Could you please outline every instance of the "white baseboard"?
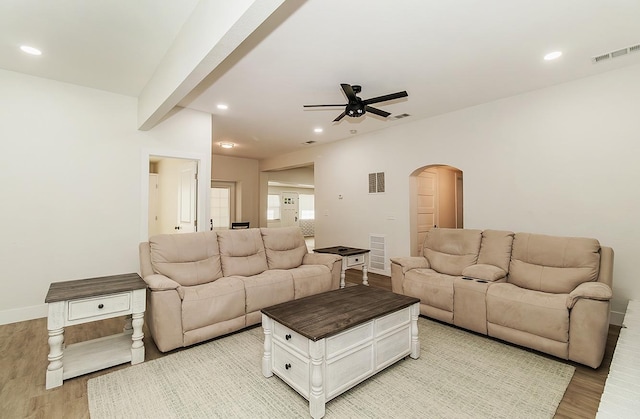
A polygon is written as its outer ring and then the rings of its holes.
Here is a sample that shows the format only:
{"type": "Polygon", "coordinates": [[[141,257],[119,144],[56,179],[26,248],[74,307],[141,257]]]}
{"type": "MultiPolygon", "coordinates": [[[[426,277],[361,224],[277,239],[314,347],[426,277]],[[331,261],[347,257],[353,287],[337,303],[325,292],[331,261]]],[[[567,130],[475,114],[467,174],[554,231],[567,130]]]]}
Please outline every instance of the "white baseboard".
{"type": "Polygon", "coordinates": [[[623,321],[625,314],[626,313],[622,312],[611,311],[610,314],[610,324],[612,324],[618,326],[622,326],[623,321]]]}
{"type": "Polygon", "coordinates": [[[0,325],[2,325],[46,317],[48,316],[48,304],[42,304],[40,305],[32,306],[14,309],[0,311],[0,325]]]}

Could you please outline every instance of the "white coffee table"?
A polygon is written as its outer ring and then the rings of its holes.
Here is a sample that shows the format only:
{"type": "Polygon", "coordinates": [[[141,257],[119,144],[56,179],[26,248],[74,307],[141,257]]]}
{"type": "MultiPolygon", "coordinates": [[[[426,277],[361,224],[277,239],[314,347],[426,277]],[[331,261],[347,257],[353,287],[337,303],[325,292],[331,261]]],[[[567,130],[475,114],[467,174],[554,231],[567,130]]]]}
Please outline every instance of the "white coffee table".
{"type": "Polygon", "coordinates": [[[406,356],[417,359],[420,353],[417,320],[419,313],[419,300],[368,286],[357,285],[296,300],[270,307],[262,310],[262,325],[265,337],[262,370],[264,377],[276,375],[309,401],[310,414],[315,419],[323,417],[325,413],[325,403],[406,356]]]}

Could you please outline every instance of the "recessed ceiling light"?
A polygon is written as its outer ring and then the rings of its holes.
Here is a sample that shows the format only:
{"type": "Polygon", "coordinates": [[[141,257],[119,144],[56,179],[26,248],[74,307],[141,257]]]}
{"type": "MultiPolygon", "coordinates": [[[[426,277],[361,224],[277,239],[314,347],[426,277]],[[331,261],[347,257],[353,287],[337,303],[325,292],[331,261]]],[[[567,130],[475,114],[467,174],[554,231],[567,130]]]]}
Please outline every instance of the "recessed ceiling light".
{"type": "Polygon", "coordinates": [[[322,133],[323,131],[323,129],[321,128],[315,128],[314,131],[316,133],[322,133]]]}
{"type": "Polygon", "coordinates": [[[20,48],[23,52],[24,52],[31,55],[40,55],[43,53],[38,49],[30,46],[24,45],[20,46],[20,48]]]}
{"type": "Polygon", "coordinates": [[[228,105],[224,104],[219,104],[218,103],[217,108],[221,110],[225,110],[228,109],[228,105]]]}
{"type": "Polygon", "coordinates": [[[229,149],[233,148],[235,145],[236,144],[232,143],[223,142],[219,144],[221,148],[229,149]]]}
{"type": "Polygon", "coordinates": [[[553,60],[559,58],[562,54],[562,52],[560,51],[556,51],[549,53],[544,56],[544,60],[548,61],[553,60]]]}

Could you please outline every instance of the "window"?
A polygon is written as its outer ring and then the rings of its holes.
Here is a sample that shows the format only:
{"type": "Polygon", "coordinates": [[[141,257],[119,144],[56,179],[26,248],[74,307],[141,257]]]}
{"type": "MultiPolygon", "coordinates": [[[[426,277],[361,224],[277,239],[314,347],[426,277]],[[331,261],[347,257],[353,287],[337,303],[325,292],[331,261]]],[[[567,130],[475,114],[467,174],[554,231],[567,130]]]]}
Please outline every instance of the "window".
{"type": "Polygon", "coordinates": [[[311,220],[315,219],[314,202],[314,195],[306,194],[299,194],[299,209],[300,219],[305,220],[311,220]]]}
{"type": "Polygon", "coordinates": [[[231,203],[231,191],[229,187],[215,187],[211,189],[211,214],[212,226],[214,230],[224,229],[228,229],[230,225],[231,203]]]}
{"type": "Polygon", "coordinates": [[[268,194],[267,215],[267,220],[280,220],[280,195],[276,195],[268,194]]]}

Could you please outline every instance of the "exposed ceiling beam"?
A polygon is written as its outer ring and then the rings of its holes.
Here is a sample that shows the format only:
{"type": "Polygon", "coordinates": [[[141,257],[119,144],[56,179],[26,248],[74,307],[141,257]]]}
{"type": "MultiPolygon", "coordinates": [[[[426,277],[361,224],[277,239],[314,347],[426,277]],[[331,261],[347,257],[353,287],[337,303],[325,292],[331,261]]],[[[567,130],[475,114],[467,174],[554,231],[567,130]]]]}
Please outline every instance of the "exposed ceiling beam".
{"type": "Polygon", "coordinates": [[[233,2],[221,0],[201,0],[166,54],[152,77],[142,91],[138,99],[138,129],[149,130],[162,120],[174,107],[223,61],[286,0],[234,0],[233,2]]]}

